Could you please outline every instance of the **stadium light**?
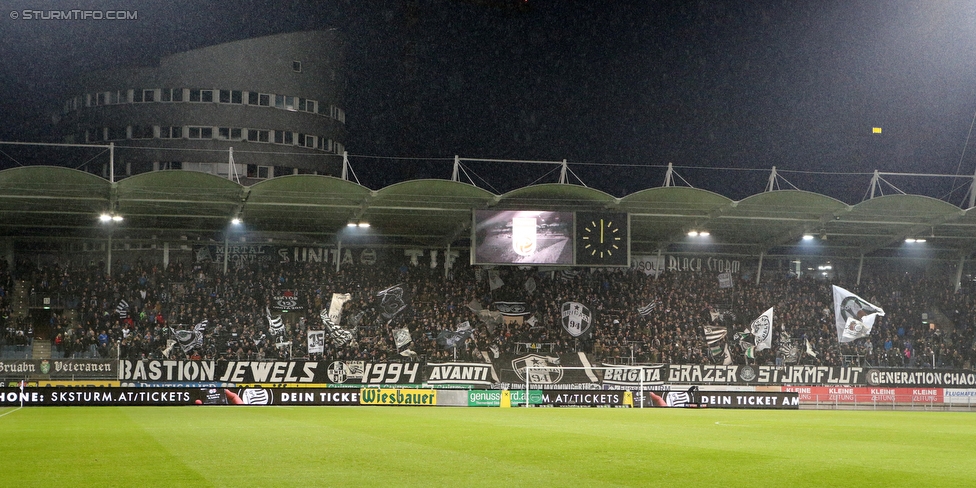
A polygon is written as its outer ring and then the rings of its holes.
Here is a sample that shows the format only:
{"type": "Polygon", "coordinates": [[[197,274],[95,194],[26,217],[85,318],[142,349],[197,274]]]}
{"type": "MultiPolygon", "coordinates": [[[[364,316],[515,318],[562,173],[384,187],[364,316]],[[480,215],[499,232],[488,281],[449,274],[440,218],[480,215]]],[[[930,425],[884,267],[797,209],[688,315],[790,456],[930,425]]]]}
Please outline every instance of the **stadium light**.
{"type": "Polygon", "coordinates": [[[805,234],[802,236],[802,240],[805,241],[810,241],[814,239],[814,236],[811,234],[805,234]]]}
{"type": "Polygon", "coordinates": [[[699,236],[699,232],[694,230],[690,231],[686,234],[690,237],[695,237],[699,236]]]}
{"type": "Polygon", "coordinates": [[[232,219],[231,222],[234,225],[240,225],[242,222],[240,218],[236,218],[236,217],[232,219]]]}
{"type": "Polygon", "coordinates": [[[120,222],[124,220],[122,216],[118,214],[103,213],[99,215],[99,221],[104,223],[113,222],[120,222]]]}
{"type": "Polygon", "coordinates": [[[358,225],[359,228],[369,228],[370,226],[371,225],[367,222],[359,222],[358,225]]]}

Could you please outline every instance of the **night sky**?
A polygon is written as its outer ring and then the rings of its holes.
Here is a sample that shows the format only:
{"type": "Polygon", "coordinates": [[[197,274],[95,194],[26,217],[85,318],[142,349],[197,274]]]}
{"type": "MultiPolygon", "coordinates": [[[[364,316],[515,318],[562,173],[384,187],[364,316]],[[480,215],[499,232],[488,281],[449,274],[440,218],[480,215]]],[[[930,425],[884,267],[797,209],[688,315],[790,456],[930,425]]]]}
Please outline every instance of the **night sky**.
{"type": "MultiPolygon", "coordinates": [[[[976,4],[969,1],[684,2],[607,0],[369,0],[295,1],[150,2],[17,0],[0,3],[0,140],[51,140],[51,116],[59,110],[63,81],[73,73],[122,66],[152,65],[161,56],[214,44],[276,33],[337,27],[347,37],[347,149],[360,182],[374,190],[409,177],[450,178],[453,157],[567,161],[585,185],[619,196],[662,184],[669,161],[693,185],[737,199],[763,191],[772,165],[799,188],[824,193],[852,204],[862,200],[869,181],[871,171],[974,175],[976,147],[964,151],[976,107],[976,4]],[[137,21],[11,20],[10,11],[71,8],[137,10],[137,21]]],[[[556,182],[558,167],[531,164],[469,163],[481,185],[499,193],[536,182],[556,182]]],[[[894,177],[888,179],[906,192],[925,194],[961,204],[965,187],[950,194],[952,180],[894,177]]],[[[0,153],[0,168],[17,165],[0,153]]]]}

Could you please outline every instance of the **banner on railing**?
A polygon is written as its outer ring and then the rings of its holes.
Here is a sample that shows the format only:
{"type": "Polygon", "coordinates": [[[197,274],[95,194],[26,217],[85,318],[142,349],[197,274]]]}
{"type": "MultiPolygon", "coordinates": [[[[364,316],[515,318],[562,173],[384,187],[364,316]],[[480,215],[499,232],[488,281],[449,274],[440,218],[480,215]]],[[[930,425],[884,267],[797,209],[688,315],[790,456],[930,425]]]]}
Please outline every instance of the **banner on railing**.
{"type": "Polygon", "coordinates": [[[113,360],[87,359],[9,359],[0,361],[0,379],[21,379],[40,376],[46,379],[95,379],[99,378],[114,379],[118,375],[117,361],[113,360]]]}
{"type": "Polygon", "coordinates": [[[900,368],[896,369],[867,369],[866,384],[872,386],[878,386],[911,387],[915,386],[928,387],[976,387],[976,371],[958,370],[924,370],[900,368]]]}
{"type": "Polygon", "coordinates": [[[214,382],[239,383],[310,383],[357,385],[395,385],[420,384],[423,380],[422,364],[418,362],[391,362],[341,361],[222,361],[142,360],[138,361],[122,360],[119,364],[118,379],[124,382],[214,382]]]}
{"type": "Polygon", "coordinates": [[[487,386],[500,381],[491,363],[463,363],[451,362],[449,363],[427,363],[424,368],[424,374],[425,382],[430,385],[466,385],[487,386]]]}

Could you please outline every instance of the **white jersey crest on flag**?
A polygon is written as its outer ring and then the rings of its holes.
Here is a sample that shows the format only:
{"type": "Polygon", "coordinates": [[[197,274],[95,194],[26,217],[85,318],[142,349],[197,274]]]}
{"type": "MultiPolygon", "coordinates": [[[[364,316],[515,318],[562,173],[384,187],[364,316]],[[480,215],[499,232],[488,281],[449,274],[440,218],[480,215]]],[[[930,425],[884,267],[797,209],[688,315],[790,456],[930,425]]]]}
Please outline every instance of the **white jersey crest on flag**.
{"type": "Polygon", "coordinates": [[[755,350],[758,351],[771,348],[772,344],[773,326],[773,307],[771,307],[753,321],[750,325],[750,331],[753,335],[755,339],[755,350]]]}
{"type": "Polygon", "coordinates": [[[874,305],[845,289],[832,284],[836,328],[839,342],[844,343],[869,335],[873,327],[876,317],[886,315],[881,307],[874,305]]]}

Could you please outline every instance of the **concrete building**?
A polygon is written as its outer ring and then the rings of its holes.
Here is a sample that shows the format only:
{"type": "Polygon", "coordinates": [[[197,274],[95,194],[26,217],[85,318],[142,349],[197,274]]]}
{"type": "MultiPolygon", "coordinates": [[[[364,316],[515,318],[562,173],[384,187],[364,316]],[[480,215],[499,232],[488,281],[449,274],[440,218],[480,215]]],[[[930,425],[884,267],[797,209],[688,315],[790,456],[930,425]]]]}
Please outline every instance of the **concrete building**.
{"type": "MultiPolygon", "coordinates": [[[[115,178],[164,169],[184,169],[240,178],[242,182],[290,174],[340,174],[346,133],[343,105],[343,43],[336,30],[287,33],[226,43],[167,56],[154,67],[113,69],[80,75],[66,95],[58,130],[65,143],[116,144],[115,178]]],[[[96,169],[107,175],[107,164],[96,169]]]]}

